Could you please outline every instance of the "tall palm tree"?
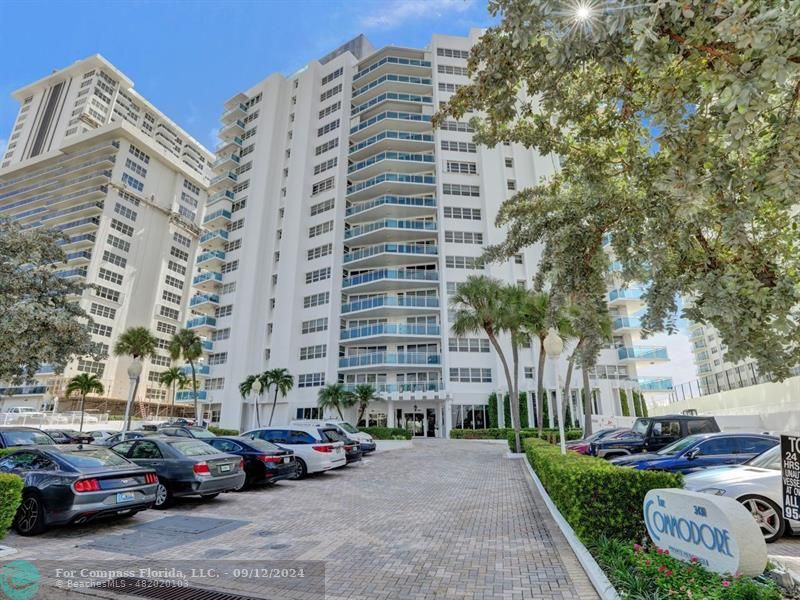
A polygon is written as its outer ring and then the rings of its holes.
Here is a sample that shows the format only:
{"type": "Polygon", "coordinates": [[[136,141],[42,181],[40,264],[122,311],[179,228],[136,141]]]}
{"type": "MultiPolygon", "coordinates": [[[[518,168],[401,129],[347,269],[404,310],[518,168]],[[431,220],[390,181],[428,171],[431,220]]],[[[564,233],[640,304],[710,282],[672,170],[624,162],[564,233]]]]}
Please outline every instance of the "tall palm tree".
{"type": "Polygon", "coordinates": [[[511,342],[513,377],[513,388],[509,388],[509,397],[512,426],[515,432],[515,444],[517,452],[521,452],[521,443],[520,439],[521,427],[519,404],[519,347],[529,336],[525,328],[526,320],[526,307],[530,295],[528,290],[515,284],[509,284],[501,288],[500,323],[502,329],[510,334],[511,342]]]}
{"type": "Polygon", "coordinates": [[[171,420],[175,416],[174,412],[176,396],[176,390],[185,388],[188,382],[188,379],[181,369],[175,366],[174,366],[163,372],[159,375],[159,384],[172,388],[172,400],[170,412],[170,416],[171,420]]]}
{"type": "MultiPolygon", "coordinates": [[[[157,347],[157,340],[153,335],[146,327],[139,326],[129,328],[120,335],[115,344],[113,350],[113,354],[117,356],[131,356],[134,361],[149,356],[153,356],[157,347]]],[[[130,423],[132,415],[131,404],[138,391],[139,381],[139,377],[137,377],[134,386],[133,393],[126,408],[127,419],[124,428],[127,432],[130,428],[130,423]]]]}
{"type": "MultiPolygon", "coordinates": [[[[247,397],[254,393],[260,397],[266,388],[263,383],[263,379],[266,373],[262,373],[258,375],[250,375],[243,381],[239,385],[239,390],[243,401],[245,401],[247,397]]],[[[260,417],[258,409],[258,400],[257,397],[254,401],[254,410],[256,418],[256,426],[260,428],[260,417]]],[[[250,421],[252,425],[252,417],[250,421]]]]}
{"type": "Polygon", "coordinates": [[[357,384],[351,395],[353,402],[358,405],[358,415],[356,421],[356,427],[363,418],[369,403],[378,399],[375,388],[369,384],[357,384]]]}
{"type": "Polygon", "coordinates": [[[80,411],[81,415],[80,422],[79,431],[83,432],[84,412],[86,396],[91,393],[104,394],[104,386],[96,374],[81,373],[73,377],[67,385],[66,390],[67,396],[77,392],[81,397],[80,411]]]}
{"type": "Polygon", "coordinates": [[[328,384],[319,390],[318,395],[318,405],[323,411],[328,408],[335,408],[339,415],[340,419],[344,420],[341,408],[348,400],[349,394],[342,383],[334,383],[328,384]]]}
{"type": "Polygon", "coordinates": [[[197,424],[202,422],[201,416],[198,411],[198,402],[196,370],[195,363],[202,355],[202,342],[199,336],[194,332],[188,329],[181,329],[173,335],[168,347],[169,352],[172,360],[178,360],[182,358],[184,361],[189,363],[191,370],[191,377],[195,416],[197,424]]]}
{"type": "MultiPolygon", "coordinates": [[[[270,385],[275,387],[273,403],[270,415],[269,426],[271,426],[273,419],[279,392],[284,398],[294,385],[294,378],[286,368],[277,368],[264,372],[260,377],[265,389],[269,389],[270,385]]],[[[255,411],[258,412],[258,407],[255,411]]]]}

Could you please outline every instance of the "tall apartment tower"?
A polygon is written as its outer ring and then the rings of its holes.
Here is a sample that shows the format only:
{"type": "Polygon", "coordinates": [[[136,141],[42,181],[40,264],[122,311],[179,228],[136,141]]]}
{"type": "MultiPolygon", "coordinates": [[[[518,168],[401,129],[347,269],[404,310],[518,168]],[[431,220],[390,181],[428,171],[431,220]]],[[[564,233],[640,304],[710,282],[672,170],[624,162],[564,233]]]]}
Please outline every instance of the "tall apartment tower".
{"type": "Polygon", "coordinates": [[[159,374],[171,365],[166,349],[169,338],[183,323],[191,284],[192,265],[200,231],[199,218],[207,198],[207,169],[214,156],[134,91],[130,79],[97,54],[51,74],[12,93],[21,105],[0,169],[0,217],[12,219],[24,228],[45,227],[60,230],[66,238],[63,246],[67,259],[59,276],[79,279],[94,286],[86,289],[79,302],[92,318],[92,338],[109,348],[109,358],[98,363],[84,357],[71,364],[61,377],[44,368],[40,375],[49,392],[18,395],[10,401],[52,404],[52,397],[62,393],[64,380],[79,372],[95,373],[101,378],[109,398],[123,401],[127,398],[129,357],[115,357],[110,351],[120,333],[132,326],[146,326],[159,338],[158,355],[145,361],[139,400],[164,401],[167,392],[157,384],[159,374]]]}
{"type": "MultiPolygon", "coordinates": [[[[501,203],[522,188],[533,185],[557,168],[557,162],[517,145],[477,146],[467,121],[447,121],[441,129],[433,130],[430,116],[461,86],[468,83],[466,59],[480,32],[474,29],[467,38],[435,35],[426,49],[387,46],[376,51],[362,35],[290,76],[275,74],[225,103],[220,135],[194,278],[195,292],[187,325],[212,344],[207,361],[209,369],[201,399],[225,427],[248,427],[254,424],[253,397],[242,400],[237,387],[248,375],[285,367],[295,376],[295,387],[284,397],[279,395],[273,423],[320,416],[316,395],[325,383],[372,384],[382,399],[371,404],[364,420],[370,425],[407,426],[419,435],[443,436],[453,427],[485,427],[488,395],[506,389],[501,364],[482,333],[459,339],[450,332],[449,298],[469,275],[485,274],[507,281],[530,286],[542,250],[533,247],[502,264],[481,265],[478,259],[485,245],[500,242],[505,234],[493,224],[501,203]]],[[[621,415],[620,390],[633,385],[636,363],[644,353],[629,347],[604,349],[596,374],[597,411],[621,415]]],[[[521,389],[535,392],[538,344],[522,350],[521,389]]],[[[274,389],[263,393],[262,424],[272,411],[274,389]]],[[[662,348],[646,360],[667,360],[662,348]]],[[[548,372],[548,388],[556,387],[548,372]]]]}

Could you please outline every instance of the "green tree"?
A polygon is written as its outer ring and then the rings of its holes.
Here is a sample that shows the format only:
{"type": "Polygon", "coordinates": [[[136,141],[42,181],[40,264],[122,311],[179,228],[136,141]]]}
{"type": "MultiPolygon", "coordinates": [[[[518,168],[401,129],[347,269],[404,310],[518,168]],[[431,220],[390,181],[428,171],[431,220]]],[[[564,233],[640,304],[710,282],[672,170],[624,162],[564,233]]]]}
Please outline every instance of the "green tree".
{"type": "Polygon", "coordinates": [[[640,401],[640,396],[634,391],[632,392],[633,402],[634,416],[638,417],[642,416],[642,411],[640,401]]]}
{"type": "Polygon", "coordinates": [[[269,422],[271,427],[273,419],[277,403],[278,394],[285,397],[289,391],[294,387],[294,379],[287,369],[283,368],[276,368],[263,373],[261,377],[264,388],[268,390],[270,386],[274,386],[275,388],[269,422]]]}
{"type": "MultiPolygon", "coordinates": [[[[118,338],[113,348],[114,355],[119,356],[130,356],[135,361],[150,356],[154,356],[157,345],[157,340],[146,327],[138,326],[127,328],[118,338]]],[[[131,404],[136,397],[141,377],[137,377],[134,384],[133,392],[128,402],[126,409],[127,418],[124,427],[125,432],[129,430],[132,416],[132,409],[131,404]]]]}
{"type": "Polygon", "coordinates": [[[65,269],[66,256],[58,243],[65,239],[60,232],[41,229],[22,229],[14,223],[0,218],[0,341],[0,380],[16,385],[33,380],[35,374],[44,363],[52,366],[57,373],[61,373],[69,361],[79,356],[91,355],[97,361],[106,357],[100,345],[92,342],[87,324],[89,318],[77,301],[87,286],[77,278],[58,277],[58,272],[65,269]]]}
{"type": "Polygon", "coordinates": [[[489,420],[488,427],[491,428],[496,428],[499,426],[498,417],[498,402],[496,393],[492,392],[488,398],[487,406],[488,422],[489,420]]]}
{"type": "Polygon", "coordinates": [[[172,387],[172,399],[170,411],[170,418],[175,418],[175,411],[176,391],[179,389],[184,389],[188,383],[188,379],[180,368],[173,366],[159,375],[159,383],[168,388],[172,387]]]}
{"type": "Polygon", "coordinates": [[[544,243],[544,267],[573,280],[600,256],[594,251],[607,233],[626,281],[647,281],[647,312],[642,318],[646,331],[674,331],[679,296],[693,298],[683,316],[716,327],[728,348],[726,359],[756,358],[761,372],[784,378],[800,360],[800,273],[795,207],[800,193],[800,120],[798,114],[800,55],[797,44],[798,3],[690,0],[680,3],[594,3],[582,12],[555,9],[550,0],[494,0],[489,10],[503,20],[486,32],[472,50],[468,65],[475,82],[460,89],[434,119],[434,125],[472,110],[486,115],[472,120],[478,143],[516,142],[560,159],[560,170],[533,188],[521,191],[503,205],[496,225],[509,228],[502,250],[508,255],[535,243],[544,243]],[[571,233],[569,248],[552,239],[552,231],[571,233]]]}
{"type": "Polygon", "coordinates": [[[80,416],[79,432],[83,431],[85,405],[86,396],[92,393],[99,394],[104,394],[104,386],[96,374],[81,373],[71,378],[66,387],[66,395],[68,396],[74,393],[80,394],[81,399],[80,408],[81,418],[80,416]]]}
{"type": "Polygon", "coordinates": [[[640,392],[636,392],[640,398],[641,416],[646,417],[648,416],[648,409],[644,395],[640,392]]]}
{"type": "Polygon", "coordinates": [[[351,395],[353,401],[357,406],[357,415],[356,424],[361,422],[370,403],[378,399],[375,389],[369,384],[358,384],[354,389],[351,395]]]}
{"type": "Polygon", "coordinates": [[[334,383],[328,384],[319,390],[318,395],[318,407],[323,410],[331,408],[335,408],[341,420],[343,420],[342,407],[347,401],[349,394],[342,383],[334,383]]]}
{"type": "Polygon", "coordinates": [[[202,341],[196,333],[188,329],[181,329],[172,336],[168,348],[172,360],[177,360],[182,359],[190,365],[195,418],[198,424],[202,422],[202,416],[199,411],[198,398],[198,389],[196,373],[196,363],[202,355],[202,341]]]}
{"type": "Polygon", "coordinates": [[[630,406],[628,402],[628,399],[626,391],[620,388],[619,392],[621,408],[622,416],[630,416],[630,406]]]}

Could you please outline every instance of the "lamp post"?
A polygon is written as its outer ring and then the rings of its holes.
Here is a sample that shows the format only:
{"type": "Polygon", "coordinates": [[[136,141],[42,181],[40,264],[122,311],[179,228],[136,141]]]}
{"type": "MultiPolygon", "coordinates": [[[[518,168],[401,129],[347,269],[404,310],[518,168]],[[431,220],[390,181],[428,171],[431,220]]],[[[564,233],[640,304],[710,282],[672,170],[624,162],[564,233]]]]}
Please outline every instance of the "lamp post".
{"type": "Polygon", "coordinates": [[[125,414],[124,427],[124,431],[130,431],[131,410],[134,399],[143,367],[141,360],[137,357],[135,357],[130,364],[127,370],[129,381],[129,391],[125,414]]]}
{"type": "MultiPolygon", "coordinates": [[[[258,400],[263,390],[263,385],[260,379],[256,378],[252,385],[252,391],[254,395],[254,416],[256,421],[252,426],[260,426],[260,418],[258,412],[258,400]]],[[[251,424],[253,420],[251,416],[251,424]]]]}
{"type": "Polygon", "coordinates": [[[548,358],[552,361],[554,373],[555,373],[554,380],[556,383],[556,398],[560,444],[562,456],[566,454],[566,450],[564,426],[562,415],[562,404],[563,400],[559,393],[557,372],[558,374],[558,366],[557,362],[564,348],[564,343],[555,328],[550,328],[544,342],[544,348],[548,358]]]}

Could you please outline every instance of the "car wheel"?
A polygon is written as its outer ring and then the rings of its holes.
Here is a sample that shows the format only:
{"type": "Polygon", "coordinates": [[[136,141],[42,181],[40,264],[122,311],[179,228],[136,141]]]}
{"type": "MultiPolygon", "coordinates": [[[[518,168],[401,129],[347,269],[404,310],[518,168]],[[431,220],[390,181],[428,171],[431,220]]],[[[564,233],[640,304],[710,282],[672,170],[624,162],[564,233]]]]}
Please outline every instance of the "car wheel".
{"type": "Polygon", "coordinates": [[[172,495],[166,483],[159,477],[156,492],[156,498],[153,507],[154,508],[159,510],[167,508],[171,503],[172,499],[172,495]]]}
{"type": "Polygon", "coordinates": [[[30,492],[23,495],[22,501],[17,511],[14,523],[14,528],[20,536],[33,536],[43,533],[47,528],[46,524],[45,509],[41,498],[36,492],[30,492]]]}
{"type": "Polygon", "coordinates": [[[211,500],[219,496],[219,492],[215,493],[205,494],[201,495],[201,499],[205,501],[206,500],[211,500]]]}
{"type": "Polygon", "coordinates": [[[782,510],[771,500],[762,496],[748,495],[737,499],[751,514],[761,529],[763,535],[766,543],[770,543],[774,542],[783,536],[786,528],[786,522],[782,515],[782,510]]]}
{"type": "Polygon", "coordinates": [[[306,464],[303,460],[298,458],[297,460],[296,473],[295,479],[302,479],[307,476],[308,472],[306,464]]]}

